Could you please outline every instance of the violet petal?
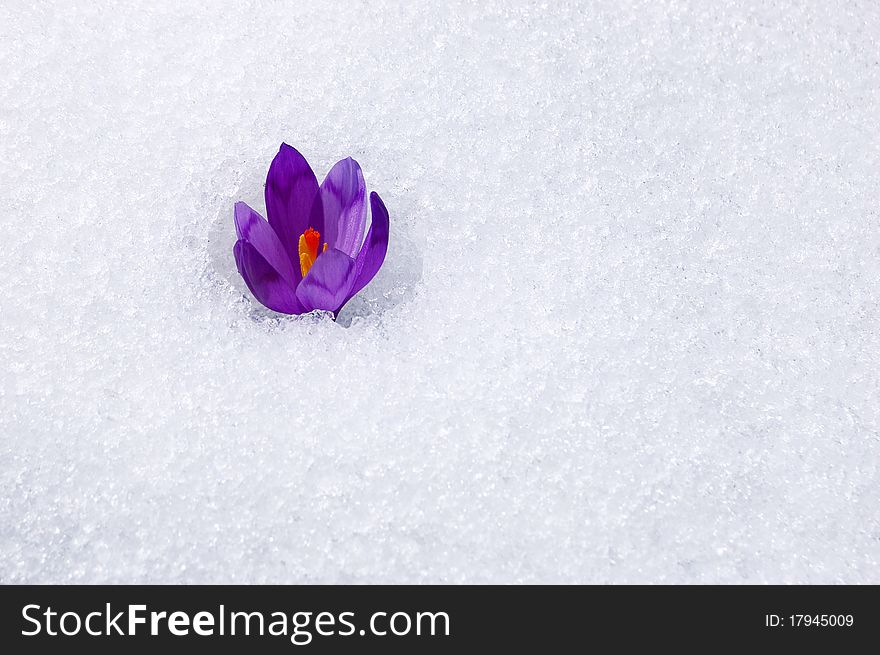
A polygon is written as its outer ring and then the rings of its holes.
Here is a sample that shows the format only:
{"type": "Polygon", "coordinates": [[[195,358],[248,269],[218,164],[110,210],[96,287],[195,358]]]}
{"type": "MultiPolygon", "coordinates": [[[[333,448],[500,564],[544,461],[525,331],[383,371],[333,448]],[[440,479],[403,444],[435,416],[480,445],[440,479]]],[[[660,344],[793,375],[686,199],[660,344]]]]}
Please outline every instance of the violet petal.
{"type": "Polygon", "coordinates": [[[349,293],[349,297],[353,296],[371,281],[382,265],[387,251],[389,236],[389,217],[388,212],[383,202],[377,193],[371,192],[370,197],[372,221],[363,246],[357,256],[355,264],[356,270],[356,277],[349,293]]]}
{"type": "Polygon", "coordinates": [[[287,314],[299,314],[303,312],[303,308],[296,295],[296,291],[260,253],[249,241],[239,240],[235,245],[233,250],[238,270],[254,297],[265,306],[272,310],[287,314]]]}
{"type": "Polygon", "coordinates": [[[301,276],[299,266],[294,266],[288,254],[277,235],[266,220],[244,202],[236,202],[234,212],[234,222],[238,239],[250,243],[269,265],[291,286],[295,288],[301,276]]]}
{"type": "Polygon", "coordinates": [[[268,221],[277,234],[292,261],[299,262],[298,241],[300,236],[309,226],[310,214],[314,204],[320,202],[316,177],[304,157],[295,149],[283,142],[279,151],[273,160],[267,175],[265,193],[268,221]]]}
{"type": "Polygon", "coordinates": [[[350,290],[355,277],[355,261],[339,249],[329,249],[320,254],[305,277],[296,290],[296,294],[305,311],[317,309],[337,312],[350,296],[350,290]]]}
{"type": "Polygon", "coordinates": [[[328,243],[330,248],[335,248],[342,251],[351,257],[355,257],[361,245],[366,221],[366,190],[364,178],[359,164],[350,157],[338,162],[334,165],[321,185],[319,194],[322,206],[312,211],[323,211],[323,223],[325,231],[322,235],[322,241],[328,243]]]}

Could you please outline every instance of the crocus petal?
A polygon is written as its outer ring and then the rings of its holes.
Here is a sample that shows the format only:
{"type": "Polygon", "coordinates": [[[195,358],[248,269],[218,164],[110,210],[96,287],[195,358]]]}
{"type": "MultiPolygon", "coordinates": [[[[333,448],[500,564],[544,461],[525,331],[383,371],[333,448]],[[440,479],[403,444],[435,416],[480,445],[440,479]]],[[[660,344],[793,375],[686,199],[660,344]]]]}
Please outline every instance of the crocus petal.
{"type": "MultiPolygon", "coordinates": [[[[310,213],[316,202],[320,202],[316,177],[304,157],[294,148],[283,142],[268,171],[265,190],[265,197],[269,224],[275,230],[292,261],[299,261],[297,249],[299,237],[309,226],[310,213]]],[[[312,226],[319,231],[323,231],[323,214],[321,214],[321,226],[312,226]]]]}
{"type": "Polygon", "coordinates": [[[245,203],[239,202],[235,204],[234,217],[235,228],[239,240],[248,242],[262,257],[290,286],[295,288],[300,278],[299,267],[294,265],[279,238],[270,225],[255,211],[245,203]]]}
{"type": "Polygon", "coordinates": [[[383,202],[377,193],[371,192],[370,197],[372,216],[372,221],[363,246],[357,256],[355,264],[356,272],[355,281],[351,288],[349,297],[353,296],[371,281],[382,265],[387,251],[389,236],[389,217],[388,212],[383,202]]]}
{"type": "Polygon", "coordinates": [[[355,261],[340,250],[329,249],[325,252],[320,254],[303,280],[297,288],[296,295],[306,311],[317,309],[337,312],[350,296],[350,290],[355,277],[355,261]]]}
{"type": "Polygon", "coordinates": [[[234,255],[239,272],[250,290],[257,300],[265,306],[275,311],[288,314],[299,314],[303,312],[302,306],[296,296],[295,290],[260,253],[249,241],[239,240],[234,247],[234,255]]]}
{"type": "Polygon", "coordinates": [[[342,251],[351,257],[355,257],[360,247],[366,221],[366,188],[362,172],[358,163],[350,157],[334,165],[321,185],[319,194],[322,206],[312,210],[323,213],[324,230],[322,240],[331,247],[342,251]]]}

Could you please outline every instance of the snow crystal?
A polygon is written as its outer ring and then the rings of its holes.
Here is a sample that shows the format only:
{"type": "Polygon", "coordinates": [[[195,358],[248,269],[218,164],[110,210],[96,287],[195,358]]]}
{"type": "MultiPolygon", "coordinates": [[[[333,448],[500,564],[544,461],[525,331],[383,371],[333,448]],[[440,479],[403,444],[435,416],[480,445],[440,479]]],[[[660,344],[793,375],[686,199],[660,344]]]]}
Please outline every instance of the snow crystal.
{"type": "Polygon", "coordinates": [[[6,216],[0,278],[0,582],[880,582],[880,78],[878,5],[865,2],[443,2],[189,3],[151,0],[134,4],[6,2],[0,12],[0,189],[6,216]],[[391,211],[391,243],[385,268],[335,323],[325,316],[281,317],[257,305],[237,275],[232,254],[232,203],[242,199],[262,212],[265,171],[282,140],[300,148],[321,178],[336,160],[353,155],[391,211]]]}

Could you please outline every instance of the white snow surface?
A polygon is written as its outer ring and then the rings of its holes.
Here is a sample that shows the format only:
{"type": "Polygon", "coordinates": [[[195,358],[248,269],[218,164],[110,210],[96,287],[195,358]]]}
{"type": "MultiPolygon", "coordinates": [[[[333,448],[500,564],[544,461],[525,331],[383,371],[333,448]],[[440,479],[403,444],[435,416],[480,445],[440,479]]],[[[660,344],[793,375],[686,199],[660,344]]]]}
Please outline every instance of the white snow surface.
{"type": "Polygon", "coordinates": [[[0,6],[0,196],[5,211],[0,274],[0,582],[328,582],[649,582],[653,583],[880,582],[880,6],[874,2],[513,2],[149,2],[10,2],[0,6]],[[264,213],[263,186],[268,165],[283,140],[301,150],[322,178],[336,160],[353,155],[391,212],[391,243],[385,267],[335,323],[325,316],[283,317],[258,306],[239,277],[232,256],[234,202],[242,199],[264,213]]]}

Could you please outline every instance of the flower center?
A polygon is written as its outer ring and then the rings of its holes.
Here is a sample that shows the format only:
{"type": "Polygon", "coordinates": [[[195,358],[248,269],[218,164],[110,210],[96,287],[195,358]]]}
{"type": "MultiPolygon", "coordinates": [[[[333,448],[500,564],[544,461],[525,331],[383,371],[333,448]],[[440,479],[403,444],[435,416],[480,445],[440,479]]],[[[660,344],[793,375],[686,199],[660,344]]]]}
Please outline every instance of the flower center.
{"type": "MultiPolygon", "coordinates": [[[[299,237],[298,248],[302,276],[305,277],[317,258],[319,254],[318,250],[320,242],[320,233],[310,227],[299,237]]],[[[325,252],[327,248],[326,241],[321,252],[325,252]]]]}

